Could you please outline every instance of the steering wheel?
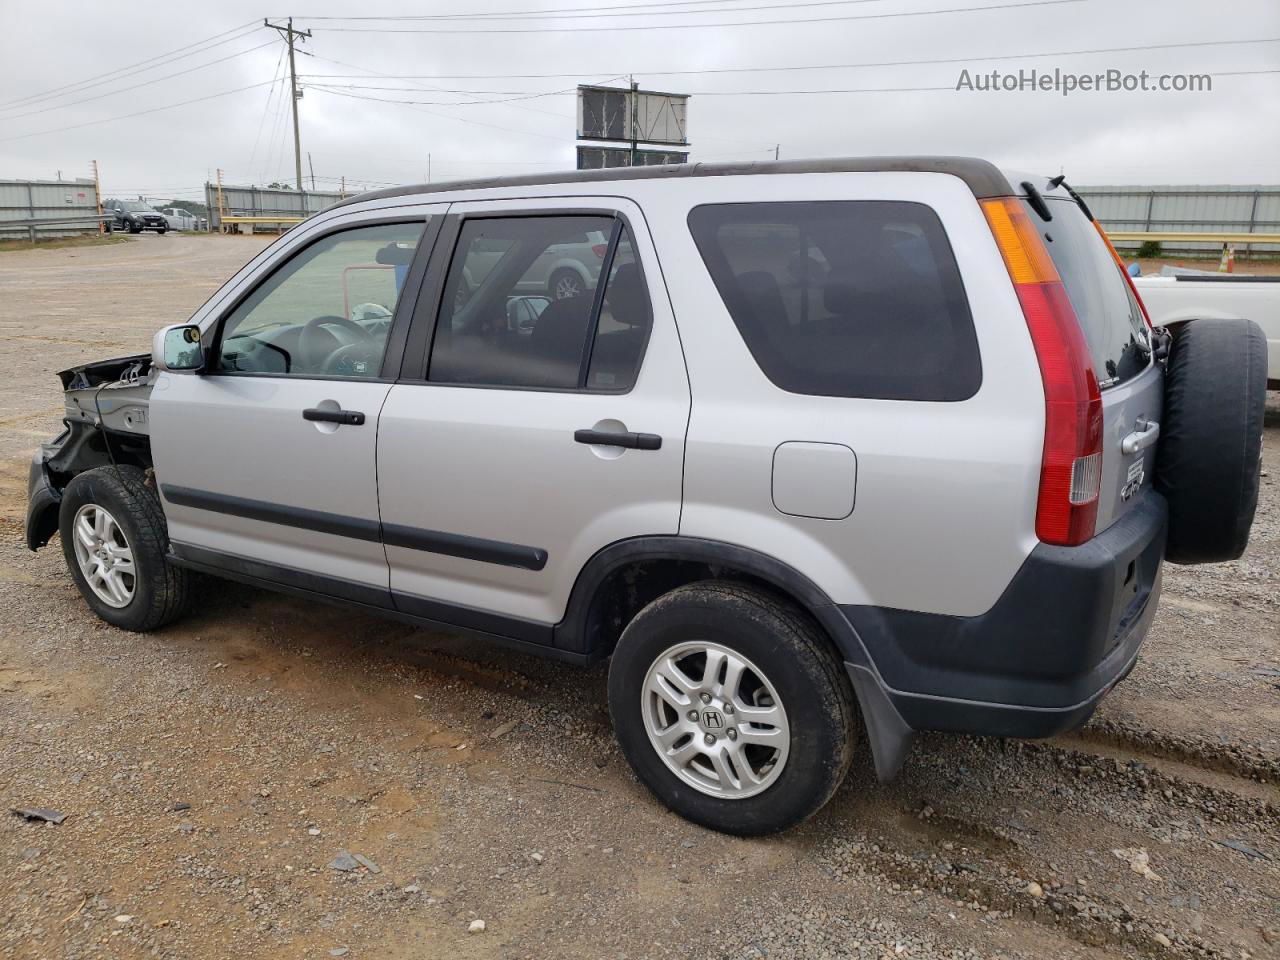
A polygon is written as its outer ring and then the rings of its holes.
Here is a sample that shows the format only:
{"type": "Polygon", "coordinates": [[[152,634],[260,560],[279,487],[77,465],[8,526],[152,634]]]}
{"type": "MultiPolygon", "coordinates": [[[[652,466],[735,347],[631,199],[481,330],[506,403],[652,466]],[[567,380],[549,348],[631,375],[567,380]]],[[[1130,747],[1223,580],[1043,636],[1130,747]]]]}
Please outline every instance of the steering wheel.
{"type": "Polygon", "coordinates": [[[299,335],[298,344],[299,357],[307,371],[317,371],[328,367],[333,356],[347,346],[337,341],[333,334],[320,329],[325,326],[335,326],[343,328],[357,337],[358,343],[350,346],[372,345],[373,337],[364,327],[346,317],[331,315],[315,317],[305,325],[299,335]]]}
{"type": "Polygon", "coordinates": [[[380,371],[383,347],[371,338],[368,342],[353,343],[340,347],[328,356],[323,365],[322,374],[354,378],[367,378],[377,376],[380,371]]]}

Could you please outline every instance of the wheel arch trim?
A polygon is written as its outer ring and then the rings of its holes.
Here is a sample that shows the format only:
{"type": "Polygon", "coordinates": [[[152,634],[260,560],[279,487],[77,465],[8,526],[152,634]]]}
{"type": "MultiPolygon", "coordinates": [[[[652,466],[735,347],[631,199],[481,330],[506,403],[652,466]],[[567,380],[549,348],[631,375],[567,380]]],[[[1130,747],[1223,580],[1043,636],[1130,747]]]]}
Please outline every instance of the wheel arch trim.
{"type": "Polygon", "coordinates": [[[808,577],[787,563],[755,549],[724,541],[676,535],[638,536],[614,542],[596,552],[581,569],[571,591],[564,616],[556,628],[556,646],[578,649],[586,653],[595,653],[588,621],[599,592],[611,576],[632,565],[654,561],[684,561],[728,568],[760,579],[797,602],[827,630],[846,660],[870,665],[870,659],[856,632],[830,597],[808,577]]]}

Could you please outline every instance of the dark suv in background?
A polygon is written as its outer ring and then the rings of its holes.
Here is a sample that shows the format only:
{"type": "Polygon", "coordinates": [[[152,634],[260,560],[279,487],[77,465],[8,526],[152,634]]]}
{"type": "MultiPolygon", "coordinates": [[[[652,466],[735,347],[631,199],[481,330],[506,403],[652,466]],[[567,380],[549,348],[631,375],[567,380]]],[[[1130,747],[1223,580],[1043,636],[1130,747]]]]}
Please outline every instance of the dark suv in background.
{"type": "Polygon", "coordinates": [[[162,214],[142,201],[106,200],[103,205],[104,214],[114,214],[114,220],[107,221],[108,227],[114,230],[126,230],[135,235],[145,230],[154,230],[162,235],[169,230],[168,222],[162,214]]]}

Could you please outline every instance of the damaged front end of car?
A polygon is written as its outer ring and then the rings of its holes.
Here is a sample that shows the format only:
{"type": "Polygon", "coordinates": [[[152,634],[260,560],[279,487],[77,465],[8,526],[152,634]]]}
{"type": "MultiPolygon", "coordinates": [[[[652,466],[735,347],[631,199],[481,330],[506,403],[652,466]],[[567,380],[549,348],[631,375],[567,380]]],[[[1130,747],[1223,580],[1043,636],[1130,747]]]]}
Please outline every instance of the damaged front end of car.
{"type": "Polygon", "coordinates": [[[151,466],[148,407],[152,384],[150,355],[137,355],[85,364],[59,372],[64,391],[64,431],[36,451],[30,467],[28,504],[25,533],[27,546],[34,551],[47,544],[58,529],[58,515],[63,491],[72,478],[84,471],[109,464],[131,464],[147,468],[151,466]]]}

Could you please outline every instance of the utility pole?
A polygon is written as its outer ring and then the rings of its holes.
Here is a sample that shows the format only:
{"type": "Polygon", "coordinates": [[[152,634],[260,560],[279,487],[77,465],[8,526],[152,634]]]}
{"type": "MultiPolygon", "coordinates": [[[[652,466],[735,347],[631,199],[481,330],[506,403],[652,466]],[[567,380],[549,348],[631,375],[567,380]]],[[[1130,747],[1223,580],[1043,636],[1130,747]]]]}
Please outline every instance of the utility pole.
{"type": "Polygon", "coordinates": [[[432,156],[429,151],[427,158],[428,161],[427,166],[427,182],[429,185],[432,181],[432,156]]]}
{"type": "Polygon", "coordinates": [[[222,182],[222,172],[219,167],[216,172],[217,184],[218,217],[219,233],[226,233],[224,221],[224,202],[222,182]]]}
{"type": "Polygon", "coordinates": [[[340,199],[345,199],[345,175],[342,175],[341,179],[340,194],[340,199]]]}
{"type": "Polygon", "coordinates": [[[774,157],[775,161],[779,161],[780,149],[780,143],[775,145],[774,157]]]}
{"type": "Polygon", "coordinates": [[[311,32],[296,30],[292,27],[292,17],[288,17],[285,27],[279,26],[264,18],[264,25],[279,32],[285,39],[288,47],[288,56],[291,86],[292,115],[295,149],[296,186],[299,193],[303,192],[300,138],[297,102],[302,97],[298,87],[295,63],[295,38],[311,39],[311,32]]]}
{"type": "Polygon", "coordinates": [[[638,106],[638,84],[632,75],[630,79],[629,112],[630,116],[630,138],[631,142],[630,149],[629,166],[636,166],[638,146],[637,110],[638,106]]]}
{"type": "Polygon", "coordinates": [[[98,164],[96,160],[91,160],[94,182],[96,212],[99,218],[98,223],[98,231],[100,236],[105,233],[105,224],[102,219],[103,211],[101,200],[100,182],[98,164]]]}
{"type": "Polygon", "coordinates": [[[316,188],[314,170],[312,159],[310,152],[308,151],[307,155],[312,191],[315,192],[316,188]]]}

